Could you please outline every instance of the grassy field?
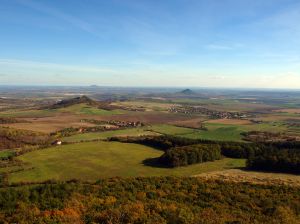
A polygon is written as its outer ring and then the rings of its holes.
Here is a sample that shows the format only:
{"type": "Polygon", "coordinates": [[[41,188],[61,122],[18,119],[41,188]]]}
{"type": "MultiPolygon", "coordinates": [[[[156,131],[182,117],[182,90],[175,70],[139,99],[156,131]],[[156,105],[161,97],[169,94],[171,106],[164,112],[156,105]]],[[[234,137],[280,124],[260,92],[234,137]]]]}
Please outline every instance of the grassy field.
{"type": "Polygon", "coordinates": [[[142,107],[149,111],[166,111],[171,107],[175,105],[173,104],[172,104],[164,102],[156,102],[138,101],[126,101],[124,102],[116,102],[111,105],[113,105],[129,107],[133,108],[137,108],[142,107]]]}
{"type": "Polygon", "coordinates": [[[264,123],[260,124],[242,125],[237,125],[239,124],[234,125],[217,123],[208,123],[204,126],[209,130],[207,131],[199,131],[201,132],[186,135],[185,137],[192,138],[202,138],[210,140],[232,141],[242,141],[242,137],[241,133],[251,131],[267,131],[271,132],[275,131],[278,132],[285,131],[286,127],[281,125],[280,123],[264,123]]]}
{"type": "Polygon", "coordinates": [[[14,154],[12,150],[3,150],[1,151],[0,152],[0,159],[4,159],[8,158],[8,157],[13,155],[14,154]]]}
{"type": "Polygon", "coordinates": [[[84,104],[78,104],[64,108],[57,109],[57,111],[62,112],[66,112],[78,114],[93,115],[119,115],[124,113],[124,111],[120,110],[112,110],[112,111],[101,109],[84,104]]]}
{"type": "Polygon", "coordinates": [[[182,98],[180,99],[174,99],[173,98],[172,103],[182,104],[195,105],[201,105],[211,109],[219,110],[232,111],[252,111],[272,108],[271,106],[263,103],[249,102],[245,102],[238,100],[234,99],[222,98],[199,99],[182,98]]]}
{"type": "Polygon", "coordinates": [[[244,130],[240,125],[234,125],[214,124],[207,124],[206,127],[209,131],[199,131],[185,135],[184,137],[196,139],[218,140],[221,141],[242,141],[242,137],[241,134],[244,130]]]}
{"type": "Polygon", "coordinates": [[[136,136],[149,135],[147,136],[158,134],[165,134],[178,136],[195,139],[219,140],[224,141],[242,141],[242,136],[239,134],[244,131],[246,131],[238,126],[231,125],[209,124],[208,131],[205,131],[188,128],[181,127],[177,127],[172,125],[155,125],[150,127],[140,128],[136,128],[121,130],[100,132],[98,133],[91,133],[79,134],[63,138],[63,141],[68,142],[72,142],[87,141],[99,139],[105,139],[110,137],[123,136],[136,136]]]}
{"type": "Polygon", "coordinates": [[[172,125],[154,125],[148,129],[162,134],[167,134],[185,137],[187,138],[198,139],[216,140],[225,141],[242,141],[242,137],[241,133],[249,131],[271,131],[282,132],[287,130],[287,127],[281,124],[282,123],[273,123],[251,124],[235,124],[213,123],[205,123],[205,127],[207,128],[207,131],[188,128],[181,127],[177,127],[172,125]]]}
{"type": "Polygon", "coordinates": [[[208,131],[194,129],[188,128],[178,127],[170,125],[157,125],[150,128],[150,130],[152,130],[159,133],[164,134],[174,135],[188,138],[197,139],[217,140],[224,141],[242,141],[242,137],[240,133],[244,131],[244,130],[239,127],[242,125],[235,125],[213,124],[207,124],[208,131]]]}
{"type": "Polygon", "coordinates": [[[55,113],[55,111],[51,110],[8,110],[6,111],[0,112],[0,117],[23,117],[21,118],[30,117],[40,117],[53,116],[55,113]]]}
{"type": "Polygon", "coordinates": [[[60,113],[68,113],[90,115],[117,115],[124,114],[124,111],[120,110],[114,110],[110,111],[102,109],[100,109],[84,104],[77,104],[75,105],[59,109],[55,109],[49,110],[51,109],[35,110],[36,109],[30,110],[9,110],[1,112],[0,113],[0,117],[40,117],[53,116],[60,113]]]}
{"type": "Polygon", "coordinates": [[[187,176],[194,175],[206,172],[229,169],[245,166],[245,160],[237,159],[231,159],[227,158],[222,160],[172,169],[152,167],[144,165],[142,161],[146,159],[159,157],[163,152],[149,147],[140,145],[114,142],[89,142],[85,143],[72,144],[59,147],[55,147],[28,153],[17,158],[25,163],[25,170],[11,174],[9,178],[9,182],[32,181],[41,181],[51,179],[64,180],[74,178],[85,180],[95,180],[102,178],[118,176],[123,177],[150,176],[163,176],[167,175],[182,176],[187,176]]]}
{"type": "Polygon", "coordinates": [[[106,139],[110,137],[129,136],[151,136],[156,135],[158,134],[144,129],[145,128],[131,128],[129,129],[117,130],[111,131],[99,132],[93,133],[89,133],[79,134],[63,138],[62,140],[66,142],[73,142],[88,141],[101,139],[100,140],[106,139]]]}
{"type": "Polygon", "coordinates": [[[68,142],[72,142],[87,141],[99,139],[105,139],[110,137],[123,136],[136,136],[149,135],[147,136],[158,134],[165,134],[178,136],[196,139],[220,140],[229,141],[241,141],[241,137],[240,133],[244,130],[239,129],[235,126],[225,125],[217,125],[209,125],[209,131],[205,131],[188,128],[178,127],[170,125],[155,125],[150,127],[144,128],[137,128],[121,130],[100,132],[98,133],[91,133],[79,134],[63,138],[63,141],[68,142]]]}
{"type": "Polygon", "coordinates": [[[300,127],[290,127],[287,132],[288,133],[295,134],[295,133],[299,135],[300,135],[300,127]]]}
{"type": "Polygon", "coordinates": [[[26,122],[21,123],[3,124],[3,126],[6,126],[17,129],[28,130],[38,132],[49,133],[57,131],[65,128],[72,127],[76,128],[83,127],[91,127],[96,125],[90,123],[84,122],[81,120],[84,116],[76,115],[64,114],[60,114],[58,115],[49,117],[33,118],[24,118],[22,119],[26,122]]]}
{"type": "Polygon", "coordinates": [[[197,131],[197,130],[189,128],[181,127],[179,127],[171,125],[164,124],[162,125],[154,125],[148,128],[148,129],[161,134],[176,135],[184,135],[192,133],[197,131]]]}

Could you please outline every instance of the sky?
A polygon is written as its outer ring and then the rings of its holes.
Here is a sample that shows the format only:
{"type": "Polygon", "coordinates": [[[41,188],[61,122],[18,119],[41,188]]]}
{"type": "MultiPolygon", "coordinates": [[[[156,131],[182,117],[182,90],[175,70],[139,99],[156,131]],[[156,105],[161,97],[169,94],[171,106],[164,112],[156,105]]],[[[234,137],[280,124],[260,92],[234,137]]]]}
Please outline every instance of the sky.
{"type": "Polygon", "coordinates": [[[239,88],[287,88],[300,89],[300,0],[294,0],[0,0],[0,85],[99,85],[103,86],[212,87],[239,88]]]}

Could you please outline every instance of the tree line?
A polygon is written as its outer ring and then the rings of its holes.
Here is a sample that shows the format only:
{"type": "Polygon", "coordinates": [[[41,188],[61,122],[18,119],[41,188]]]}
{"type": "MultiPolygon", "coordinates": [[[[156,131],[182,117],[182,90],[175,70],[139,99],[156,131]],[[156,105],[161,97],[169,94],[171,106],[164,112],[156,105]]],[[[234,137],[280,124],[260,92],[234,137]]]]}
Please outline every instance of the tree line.
{"type": "Polygon", "coordinates": [[[270,148],[265,150],[261,153],[248,158],[247,163],[247,167],[251,169],[260,170],[272,171],[279,172],[284,172],[300,174],[300,154],[299,150],[295,149],[284,149],[270,148]]]}
{"type": "Polygon", "coordinates": [[[153,147],[164,151],[164,153],[158,161],[163,165],[171,167],[183,166],[201,162],[210,161],[220,159],[221,155],[230,158],[242,158],[247,159],[247,167],[251,169],[295,173],[300,173],[300,142],[295,141],[277,142],[264,143],[258,142],[254,143],[244,142],[231,142],[190,139],[167,135],[162,136],[152,137],[116,137],[108,139],[111,141],[117,141],[141,144],[153,147]],[[211,155],[210,160],[203,160],[211,149],[211,155]],[[207,148],[207,144],[211,146],[204,153],[203,148],[207,148]]]}
{"type": "Polygon", "coordinates": [[[4,127],[0,127],[0,150],[3,149],[10,149],[22,147],[27,146],[49,145],[50,145],[53,140],[52,139],[49,135],[37,132],[30,131],[24,130],[20,130],[12,128],[4,127]]]}

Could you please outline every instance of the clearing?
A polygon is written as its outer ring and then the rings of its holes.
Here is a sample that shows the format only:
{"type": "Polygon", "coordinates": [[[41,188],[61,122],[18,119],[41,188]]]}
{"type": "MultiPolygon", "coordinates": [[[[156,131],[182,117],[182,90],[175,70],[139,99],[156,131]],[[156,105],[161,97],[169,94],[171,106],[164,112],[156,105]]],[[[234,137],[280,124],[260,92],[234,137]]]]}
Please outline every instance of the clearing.
{"type": "Polygon", "coordinates": [[[131,128],[129,129],[116,130],[110,131],[98,132],[90,133],[78,134],[63,138],[62,140],[65,142],[74,142],[87,141],[98,140],[102,140],[106,139],[110,137],[124,137],[128,136],[132,137],[145,136],[154,136],[159,134],[149,131],[148,131],[142,128],[131,128]]]}
{"type": "Polygon", "coordinates": [[[94,181],[100,178],[115,177],[115,176],[126,177],[149,176],[190,176],[205,172],[209,172],[227,169],[231,169],[245,166],[245,160],[241,159],[234,159],[226,158],[221,160],[172,169],[168,168],[162,168],[147,166],[142,163],[146,159],[159,157],[163,152],[150,147],[136,144],[113,142],[90,142],[86,143],[71,144],[57,147],[53,147],[41,150],[30,152],[18,157],[24,164],[24,170],[9,175],[9,182],[32,181],[43,181],[51,179],[62,180],[66,180],[74,178],[85,180],[94,181]]]}

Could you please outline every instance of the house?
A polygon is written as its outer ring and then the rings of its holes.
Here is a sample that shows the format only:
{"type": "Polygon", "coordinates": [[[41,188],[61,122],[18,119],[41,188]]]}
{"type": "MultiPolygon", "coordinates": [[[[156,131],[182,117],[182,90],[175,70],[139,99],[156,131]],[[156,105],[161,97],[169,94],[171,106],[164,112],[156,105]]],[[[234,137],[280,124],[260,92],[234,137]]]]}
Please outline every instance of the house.
{"type": "Polygon", "coordinates": [[[57,140],[53,142],[52,145],[62,145],[62,141],[61,140],[57,140]]]}

